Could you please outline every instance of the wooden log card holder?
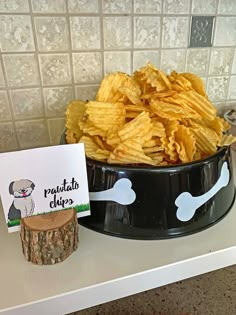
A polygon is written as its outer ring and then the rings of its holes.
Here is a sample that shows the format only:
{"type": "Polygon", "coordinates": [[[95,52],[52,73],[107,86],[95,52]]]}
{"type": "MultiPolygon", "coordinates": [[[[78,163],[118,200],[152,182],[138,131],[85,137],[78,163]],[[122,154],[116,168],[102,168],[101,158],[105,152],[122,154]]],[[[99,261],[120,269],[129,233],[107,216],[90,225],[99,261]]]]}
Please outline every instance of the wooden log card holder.
{"type": "Polygon", "coordinates": [[[23,253],[27,260],[35,264],[44,265],[49,265],[58,263],[63,261],[73,253],[78,247],[78,225],[76,211],[75,209],[69,209],[49,213],[47,214],[21,218],[21,231],[20,233],[23,253]]]}

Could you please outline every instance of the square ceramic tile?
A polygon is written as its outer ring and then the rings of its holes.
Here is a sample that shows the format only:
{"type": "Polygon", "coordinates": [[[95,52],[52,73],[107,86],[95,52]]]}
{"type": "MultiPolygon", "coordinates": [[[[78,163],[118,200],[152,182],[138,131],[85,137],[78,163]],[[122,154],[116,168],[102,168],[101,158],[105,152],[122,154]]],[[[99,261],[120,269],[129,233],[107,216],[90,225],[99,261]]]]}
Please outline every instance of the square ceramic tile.
{"type": "Polygon", "coordinates": [[[11,101],[13,110],[13,114],[15,119],[37,118],[41,118],[45,115],[43,102],[41,90],[38,88],[31,88],[33,89],[29,89],[11,90],[10,93],[11,101]]]}
{"type": "Polygon", "coordinates": [[[214,46],[235,46],[236,44],[236,17],[224,17],[218,16],[216,19],[216,25],[214,41],[214,46]]]}
{"type": "Polygon", "coordinates": [[[29,16],[25,15],[0,15],[0,30],[1,46],[2,52],[17,52],[34,51],[35,49],[32,30],[31,20],[29,16]]]}
{"type": "Polygon", "coordinates": [[[156,48],[160,47],[160,17],[153,17],[147,16],[149,17],[134,17],[134,48],[156,48]]]}
{"type": "Polygon", "coordinates": [[[147,0],[134,0],[134,13],[141,14],[139,13],[152,14],[160,14],[162,10],[162,0],[151,0],[153,1],[147,0]]]}
{"type": "Polygon", "coordinates": [[[1,0],[0,3],[0,12],[9,13],[14,13],[12,12],[19,13],[25,13],[29,12],[29,7],[28,0],[1,0]]]}
{"type": "Polygon", "coordinates": [[[66,106],[74,99],[72,87],[57,87],[55,88],[44,88],[43,91],[44,99],[46,110],[46,114],[48,117],[51,116],[64,116],[65,114],[66,106]]]}
{"type": "Polygon", "coordinates": [[[37,85],[40,83],[37,63],[35,55],[31,54],[19,54],[15,55],[3,55],[3,60],[5,68],[7,79],[8,85],[11,86],[15,86],[17,87],[37,85]]]}
{"type": "Polygon", "coordinates": [[[74,53],[73,55],[73,59],[74,77],[75,83],[98,83],[101,81],[102,77],[102,57],[100,52],[96,52],[90,53],[91,52],[87,53],[74,53]]]}
{"type": "Polygon", "coordinates": [[[104,69],[105,75],[116,71],[123,72],[130,74],[131,74],[131,52],[127,51],[121,51],[117,52],[104,52],[104,69]]]}
{"type": "Polygon", "coordinates": [[[236,74],[236,48],[234,51],[234,55],[232,69],[231,73],[234,74],[236,74]]]}
{"type": "Polygon", "coordinates": [[[178,72],[184,72],[185,68],[186,54],[186,50],[177,49],[175,50],[162,50],[161,53],[161,70],[168,73],[168,74],[174,70],[178,72]]]}
{"type": "Polygon", "coordinates": [[[223,115],[226,110],[226,104],[223,100],[222,102],[214,102],[214,106],[215,106],[217,110],[217,114],[221,116],[222,118],[223,116],[223,115]]]}
{"type": "Polygon", "coordinates": [[[1,62],[0,65],[0,87],[4,87],[5,86],[5,82],[3,72],[1,62]]]}
{"type": "Polygon", "coordinates": [[[235,0],[219,0],[218,13],[221,14],[232,15],[236,15],[236,4],[235,0]]]}
{"type": "Polygon", "coordinates": [[[32,5],[32,9],[34,13],[46,13],[44,14],[51,13],[62,13],[66,12],[66,7],[65,0],[31,0],[32,5]]]}
{"type": "Polygon", "coordinates": [[[38,46],[39,51],[59,51],[68,50],[69,46],[68,37],[68,29],[67,25],[66,18],[62,17],[35,17],[34,19],[35,23],[36,35],[38,46]]]}
{"type": "Polygon", "coordinates": [[[208,96],[211,101],[217,101],[226,100],[227,96],[228,85],[229,81],[229,77],[227,76],[219,76],[217,77],[210,77],[208,78],[207,91],[208,96]]]}
{"type": "Polygon", "coordinates": [[[229,84],[228,99],[230,100],[234,100],[232,99],[236,100],[236,75],[232,76],[231,76],[229,84]]]}
{"type": "Polygon", "coordinates": [[[55,145],[61,144],[60,143],[60,139],[62,135],[65,128],[65,119],[63,118],[56,118],[54,119],[48,119],[49,134],[50,140],[50,144],[55,145]]]}
{"type": "Polygon", "coordinates": [[[47,125],[46,120],[40,119],[41,120],[23,121],[17,122],[15,123],[17,136],[20,146],[20,148],[24,149],[25,148],[34,148],[38,147],[47,146],[50,144],[49,139],[48,129],[47,125]]]}
{"type": "Polygon", "coordinates": [[[0,91],[0,121],[12,120],[12,116],[11,114],[9,102],[8,98],[7,93],[6,91],[0,91]]]}
{"type": "Polygon", "coordinates": [[[68,9],[70,13],[98,13],[99,11],[99,9],[98,0],[68,0],[68,9]]]}
{"type": "Polygon", "coordinates": [[[6,152],[11,151],[19,149],[18,148],[17,142],[14,129],[13,123],[9,122],[5,123],[1,123],[0,126],[0,152],[6,152]]]}
{"type": "Polygon", "coordinates": [[[213,25],[215,17],[211,16],[192,16],[191,23],[190,46],[191,47],[211,47],[212,45],[212,37],[213,25]]]}
{"type": "Polygon", "coordinates": [[[72,44],[72,49],[77,50],[96,49],[100,49],[100,21],[99,17],[70,17],[71,38],[72,44]]]}
{"type": "Polygon", "coordinates": [[[172,48],[187,47],[188,45],[188,36],[189,22],[189,18],[187,17],[163,17],[163,26],[162,47],[165,48],[172,48]]]}
{"type": "Polygon", "coordinates": [[[164,14],[188,14],[190,9],[190,0],[164,0],[163,10],[164,14]]]}
{"type": "Polygon", "coordinates": [[[40,68],[42,79],[43,86],[44,85],[50,85],[67,84],[71,83],[71,72],[69,60],[69,55],[67,54],[45,54],[43,55],[39,55],[40,68]]]}
{"type": "Polygon", "coordinates": [[[209,58],[210,54],[210,50],[208,49],[188,49],[187,54],[186,70],[187,72],[191,72],[201,76],[207,75],[208,70],[209,58]]]}
{"type": "Polygon", "coordinates": [[[130,48],[131,46],[131,17],[121,16],[118,17],[116,16],[113,17],[104,17],[103,22],[104,48],[107,49],[115,49],[130,48]]]}
{"type": "Polygon", "coordinates": [[[145,65],[149,62],[153,64],[154,66],[159,67],[160,61],[160,52],[158,51],[134,51],[133,54],[133,71],[134,71],[145,65]]]}
{"type": "Polygon", "coordinates": [[[124,0],[120,1],[114,0],[102,0],[102,5],[104,14],[105,13],[109,13],[113,14],[118,13],[130,13],[132,8],[132,0],[124,0]]]}
{"type": "Polygon", "coordinates": [[[76,86],[75,89],[76,95],[76,99],[78,99],[84,101],[90,100],[94,100],[96,99],[96,95],[99,87],[99,85],[90,85],[88,86],[76,86]]]}
{"type": "Polygon", "coordinates": [[[211,52],[211,56],[209,72],[210,75],[217,75],[230,74],[234,55],[234,49],[232,48],[213,48],[211,52]]]}
{"type": "Polygon", "coordinates": [[[192,0],[192,13],[195,14],[216,14],[217,8],[217,0],[192,0]]]}
{"type": "Polygon", "coordinates": [[[224,111],[229,110],[234,108],[235,110],[236,107],[236,101],[235,100],[233,101],[227,101],[225,102],[225,106],[226,110],[224,111]]]}

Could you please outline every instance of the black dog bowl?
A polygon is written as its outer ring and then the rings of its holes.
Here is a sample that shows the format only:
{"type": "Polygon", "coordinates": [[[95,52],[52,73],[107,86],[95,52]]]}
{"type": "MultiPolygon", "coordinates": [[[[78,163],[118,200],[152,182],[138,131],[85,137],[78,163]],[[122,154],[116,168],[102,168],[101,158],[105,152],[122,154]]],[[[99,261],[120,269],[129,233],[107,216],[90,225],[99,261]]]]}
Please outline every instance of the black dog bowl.
{"type": "Polygon", "coordinates": [[[224,217],[234,203],[235,192],[232,161],[229,148],[222,148],[217,153],[206,159],[192,163],[167,167],[140,167],[112,165],[87,159],[87,168],[91,210],[91,216],[80,218],[79,223],[93,230],[115,236],[138,239],[161,239],[186,235],[197,232],[214,224],[224,217]],[[109,195],[101,198],[101,192],[111,189],[119,180],[125,178],[129,185],[116,193],[116,201],[109,195]],[[130,188],[132,184],[131,199],[127,205],[120,199],[130,188]],[[94,200],[99,198],[104,200],[94,200]]]}

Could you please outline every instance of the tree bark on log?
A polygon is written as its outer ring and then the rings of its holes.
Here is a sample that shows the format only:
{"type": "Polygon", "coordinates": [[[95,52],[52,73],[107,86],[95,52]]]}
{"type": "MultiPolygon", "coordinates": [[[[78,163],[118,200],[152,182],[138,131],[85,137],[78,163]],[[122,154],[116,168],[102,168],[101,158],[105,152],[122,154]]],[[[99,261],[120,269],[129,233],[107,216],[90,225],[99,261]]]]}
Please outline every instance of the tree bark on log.
{"type": "Polygon", "coordinates": [[[69,209],[36,216],[21,218],[21,231],[20,233],[23,253],[27,260],[35,264],[44,265],[49,265],[58,263],[63,261],[77,249],[78,245],[78,226],[76,210],[74,209],[69,209]]]}

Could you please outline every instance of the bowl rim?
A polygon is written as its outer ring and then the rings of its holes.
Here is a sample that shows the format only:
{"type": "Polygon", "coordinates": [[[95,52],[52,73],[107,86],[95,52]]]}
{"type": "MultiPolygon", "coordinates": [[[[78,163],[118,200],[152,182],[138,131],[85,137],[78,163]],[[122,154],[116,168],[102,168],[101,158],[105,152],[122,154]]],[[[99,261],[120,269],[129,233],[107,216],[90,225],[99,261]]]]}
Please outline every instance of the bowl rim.
{"type": "MultiPolygon", "coordinates": [[[[148,165],[139,165],[141,166],[126,164],[120,164],[116,163],[112,164],[109,164],[105,162],[99,161],[89,158],[86,157],[86,160],[87,164],[92,165],[90,164],[95,165],[100,167],[104,167],[111,170],[114,169],[122,171],[122,170],[129,171],[138,171],[136,170],[143,171],[161,171],[165,172],[170,171],[174,171],[191,168],[192,167],[196,167],[200,165],[204,165],[209,163],[225,152],[230,150],[230,146],[225,146],[220,148],[213,154],[200,160],[198,160],[191,162],[179,164],[171,165],[156,166],[148,165]]],[[[66,144],[65,133],[66,129],[65,129],[62,134],[60,140],[60,144],[66,144]]]]}
{"type": "Polygon", "coordinates": [[[151,171],[149,172],[161,171],[165,172],[172,171],[180,171],[184,169],[201,166],[209,163],[216,159],[219,156],[231,148],[225,146],[225,147],[220,148],[217,152],[203,159],[191,162],[173,165],[159,166],[145,165],[136,166],[138,165],[122,164],[109,164],[105,162],[94,160],[90,158],[86,158],[87,164],[90,165],[101,167],[106,167],[104,168],[112,170],[129,171],[151,171]]]}

